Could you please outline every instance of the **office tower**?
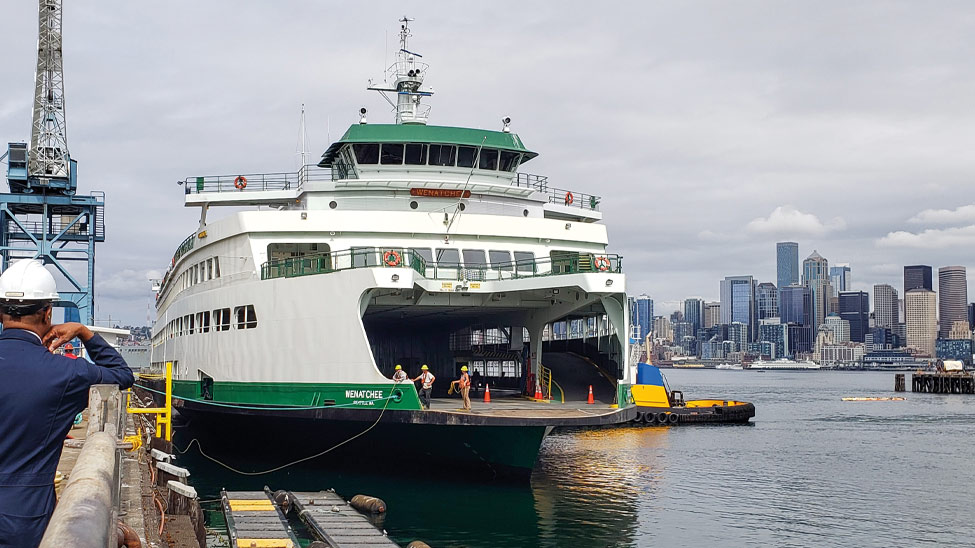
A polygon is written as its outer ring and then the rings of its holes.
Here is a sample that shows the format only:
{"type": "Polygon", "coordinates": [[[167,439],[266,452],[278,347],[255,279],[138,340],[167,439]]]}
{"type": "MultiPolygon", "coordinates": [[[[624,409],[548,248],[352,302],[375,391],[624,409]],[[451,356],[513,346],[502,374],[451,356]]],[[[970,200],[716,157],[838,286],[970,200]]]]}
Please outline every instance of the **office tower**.
{"type": "Polygon", "coordinates": [[[811,298],[809,288],[799,285],[792,285],[784,288],[780,288],[779,295],[779,316],[782,323],[810,326],[810,318],[811,298]]]}
{"type": "Polygon", "coordinates": [[[720,316],[720,302],[708,302],[703,304],[703,328],[708,329],[721,323],[720,316]]]}
{"type": "Polygon", "coordinates": [[[794,242],[778,242],[776,246],[777,279],[776,286],[780,288],[799,283],[798,243],[794,242]]]}
{"type": "Polygon", "coordinates": [[[697,331],[703,326],[703,311],[704,303],[703,299],[697,298],[689,298],[684,301],[684,320],[692,325],[692,330],[691,335],[696,336],[697,331]]]}
{"type": "Polygon", "coordinates": [[[642,340],[646,338],[652,331],[653,312],[653,300],[644,293],[635,299],[635,313],[632,322],[634,326],[638,327],[637,339],[642,340]]]}
{"type": "Polygon", "coordinates": [[[969,326],[975,328],[975,303],[968,303],[968,318],[969,326]]]}
{"type": "Polygon", "coordinates": [[[966,268],[962,266],[946,266],[938,269],[938,296],[939,336],[943,338],[947,338],[955,321],[967,321],[967,305],[968,301],[966,268]]]}
{"type": "Polygon", "coordinates": [[[667,316],[656,316],[653,321],[653,335],[654,339],[660,339],[666,341],[673,341],[673,329],[670,320],[667,316]]]}
{"type": "Polygon", "coordinates": [[[864,338],[869,328],[869,294],[863,291],[846,291],[840,293],[838,305],[839,309],[839,317],[849,322],[850,336],[850,341],[855,342],[865,342],[864,338]]]}
{"type": "Polygon", "coordinates": [[[743,323],[747,328],[749,342],[757,333],[757,309],[755,297],[755,283],[752,276],[730,276],[721,281],[720,286],[721,316],[721,323],[728,324],[735,322],[743,323]]]}
{"type": "Polygon", "coordinates": [[[690,322],[683,321],[679,321],[675,323],[672,323],[673,329],[673,340],[675,344],[683,346],[684,337],[694,338],[691,334],[693,329],[690,322]]]}
{"type": "Polygon", "coordinates": [[[835,292],[838,294],[840,292],[852,290],[850,279],[851,268],[850,268],[849,264],[839,264],[829,268],[830,280],[835,292]]]}
{"type": "Polygon", "coordinates": [[[788,340],[788,354],[792,357],[798,357],[799,354],[807,354],[811,352],[813,340],[811,327],[806,325],[788,324],[787,332],[788,340]]]}
{"type": "Polygon", "coordinates": [[[829,300],[832,295],[832,287],[829,281],[828,270],[828,261],[815,250],[803,263],[803,284],[810,289],[811,301],[810,321],[814,334],[825,318],[829,300]]]}
{"type": "Polygon", "coordinates": [[[758,315],[757,319],[760,321],[766,318],[778,317],[779,313],[778,308],[778,292],[776,286],[769,282],[759,283],[756,289],[757,309],[758,315]]]}
{"type": "Polygon", "coordinates": [[[825,318],[820,330],[830,332],[832,336],[833,343],[838,344],[844,344],[850,342],[850,326],[849,322],[836,315],[830,315],[825,318]]]}
{"type": "Polygon", "coordinates": [[[759,327],[759,340],[771,343],[774,349],[771,357],[774,359],[783,358],[788,355],[789,342],[788,341],[788,325],[780,323],[762,323],[759,327]]]}
{"type": "Polygon", "coordinates": [[[906,293],[912,289],[918,289],[933,290],[932,279],[932,267],[925,265],[904,266],[904,297],[906,300],[906,293]]]}
{"type": "Polygon", "coordinates": [[[937,328],[936,300],[935,293],[928,289],[912,289],[905,294],[905,310],[907,346],[915,349],[920,356],[934,357],[937,328]]]}
{"type": "Polygon", "coordinates": [[[748,342],[748,325],[744,323],[735,321],[728,324],[728,340],[733,341],[735,345],[734,351],[743,351],[746,349],[748,342]]]}
{"type": "Polygon", "coordinates": [[[874,326],[878,327],[891,329],[899,322],[898,295],[897,291],[891,286],[887,284],[879,284],[873,286],[874,298],[874,326]]]}

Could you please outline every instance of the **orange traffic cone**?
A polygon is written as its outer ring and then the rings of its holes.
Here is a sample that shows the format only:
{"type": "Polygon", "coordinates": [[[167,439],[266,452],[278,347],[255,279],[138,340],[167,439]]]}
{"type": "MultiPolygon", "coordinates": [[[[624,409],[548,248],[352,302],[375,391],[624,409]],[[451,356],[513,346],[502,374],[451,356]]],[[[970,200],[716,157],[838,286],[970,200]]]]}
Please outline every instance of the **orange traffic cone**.
{"type": "Polygon", "coordinates": [[[534,399],[538,400],[542,400],[543,399],[543,395],[541,389],[540,384],[536,384],[536,390],[534,395],[534,399]]]}
{"type": "Polygon", "coordinates": [[[592,385],[589,385],[589,389],[588,396],[587,404],[594,404],[594,398],[592,389],[592,385]]]}
{"type": "Polygon", "coordinates": [[[484,403],[490,403],[491,399],[489,385],[485,383],[485,388],[484,397],[483,399],[484,403]]]}

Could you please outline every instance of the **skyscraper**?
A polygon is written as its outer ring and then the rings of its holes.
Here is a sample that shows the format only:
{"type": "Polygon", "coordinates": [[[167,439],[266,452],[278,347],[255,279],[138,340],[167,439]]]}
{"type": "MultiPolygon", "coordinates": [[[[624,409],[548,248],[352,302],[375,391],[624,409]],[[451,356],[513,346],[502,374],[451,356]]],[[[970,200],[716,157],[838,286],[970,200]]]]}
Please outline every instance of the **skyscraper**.
{"type": "Polygon", "coordinates": [[[792,285],[779,289],[779,316],[782,323],[810,326],[810,316],[811,300],[809,288],[799,285],[792,285]]]}
{"type": "Polygon", "coordinates": [[[752,340],[757,334],[757,309],[755,297],[755,283],[752,276],[729,276],[720,282],[721,323],[728,324],[739,322],[746,326],[748,341],[752,340]]]}
{"type": "Polygon", "coordinates": [[[689,298],[684,301],[684,321],[685,321],[691,324],[692,328],[691,336],[696,336],[697,331],[703,326],[703,309],[704,303],[703,299],[697,298],[689,298]]]}
{"type": "Polygon", "coordinates": [[[887,284],[879,284],[873,286],[874,298],[874,323],[876,327],[892,329],[899,321],[898,293],[893,287],[887,284]]]}
{"type": "Polygon", "coordinates": [[[917,288],[908,291],[905,296],[905,310],[907,346],[915,349],[920,356],[934,357],[937,335],[936,318],[936,300],[935,293],[929,289],[917,288]]]}
{"type": "Polygon", "coordinates": [[[828,274],[828,261],[815,250],[803,263],[803,284],[810,289],[811,303],[810,321],[814,333],[818,330],[818,326],[824,321],[828,307],[829,299],[832,295],[832,288],[828,274]]]}
{"type": "Polygon", "coordinates": [[[720,302],[708,302],[703,304],[703,328],[708,329],[721,323],[720,314],[720,302]]]}
{"type": "Polygon", "coordinates": [[[635,299],[635,314],[632,322],[634,326],[639,327],[637,339],[644,339],[652,332],[653,310],[653,300],[644,293],[635,299]]]}
{"type": "Polygon", "coordinates": [[[913,289],[918,289],[933,290],[932,279],[932,267],[925,265],[904,266],[904,298],[906,299],[907,292],[913,289]]]}
{"type": "Polygon", "coordinates": [[[779,313],[778,308],[778,292],[776,286],[769,282],[764,282],[757,285],[756,292],[758,320],[760,321],[767,318],[778,317],[779,313]]]}
{"type": "Polygon", "coordinates": [[[851,341],[850,332],[850,327],[849,322],[836,315],[830,315],[825,318],[823,323],[820,328],[820,331],[829,331],[832,335],[833,343],[838,344],[844,344],[851,341]]]}
{"type": "Polygon", "coordinates": [[[939,268],[938,275],[939,336],[947,339],[955,321],[967,321],[967,305],[968,301],[966,268],[962,266],[948,266],[939,268]]]}
{"type": "Polygon", "coordinates": [[[850,268],[849,264],[837,264],[836,266],[830,267],[829,271],[830,281],[835,293],[852,290],[850,279],[851,268],[850,268]]]}
{"type": "Polygon", "coordinates": [[[776,246],[777,279],[776,284],[780,289],[790,285],[799,283],[798,243],[794,242],[778,242],[776,246]]]}
{"type": "Polygon", "coordinates": [[[853,342],[865,342],[864,338],[869,328],[869,297],[868,293],[861,291],[844,291],[839,294],[839,317],[849,323],[849,340],[853,342]]]}

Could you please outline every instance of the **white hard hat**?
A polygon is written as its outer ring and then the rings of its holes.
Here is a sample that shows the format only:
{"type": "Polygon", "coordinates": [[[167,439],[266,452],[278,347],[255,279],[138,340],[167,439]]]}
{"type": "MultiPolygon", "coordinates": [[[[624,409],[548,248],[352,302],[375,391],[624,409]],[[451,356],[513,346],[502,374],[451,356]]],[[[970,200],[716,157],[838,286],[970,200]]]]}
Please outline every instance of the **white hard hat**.
{"type": "Polygon", "coordinates": [[[52,274],[37,260],[19,260],[11,264],[0,276],[0,301],[7,305],[26,304],[32,304],[38,301],[51,301],[59,299],[56,287],[56,282],[52,274]]]}

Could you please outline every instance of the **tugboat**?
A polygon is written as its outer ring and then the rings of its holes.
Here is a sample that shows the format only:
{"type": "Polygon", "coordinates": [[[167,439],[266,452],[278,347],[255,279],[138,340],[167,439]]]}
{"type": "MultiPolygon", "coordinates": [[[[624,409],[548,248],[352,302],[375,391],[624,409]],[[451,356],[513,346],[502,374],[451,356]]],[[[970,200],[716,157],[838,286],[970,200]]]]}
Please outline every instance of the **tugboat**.
{"type": "Polygon", "coordinates": [[[712,399],[692,400],[684,400],[683,392],[670,389],[659,368],[648,363],[638,363],[637,368],[637,383],[630,387],[632,398],[637,407],[637,411],[631,423],[653,426],[672,426],[682,424],[713,423],[747,423],[755,414],[755,406],[751,403],[733,400],[712,399]]]}

